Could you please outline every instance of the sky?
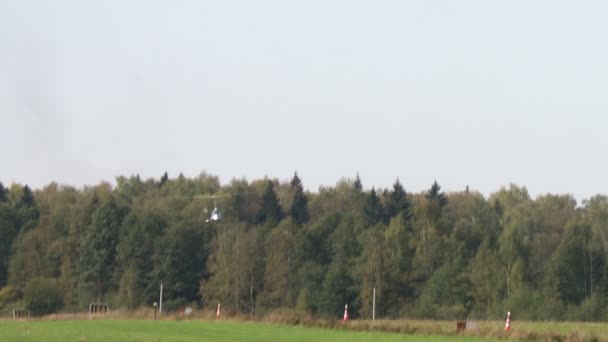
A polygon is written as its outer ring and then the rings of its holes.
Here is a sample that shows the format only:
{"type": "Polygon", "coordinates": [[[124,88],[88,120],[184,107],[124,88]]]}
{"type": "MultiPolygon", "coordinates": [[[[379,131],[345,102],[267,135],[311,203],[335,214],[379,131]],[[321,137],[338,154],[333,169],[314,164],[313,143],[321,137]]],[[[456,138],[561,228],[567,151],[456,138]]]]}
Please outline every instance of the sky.
{"type": "Polygon", "coordinates": [[[512,183],[527,187],[533,196],[549,193],[571,194],[579,201],[599,193],[608,194],[608,71],[608,1],[513,0],[326,1],[241,1],[59,0],[55,1],[5,0],[0,2],[0,182],[28,184],[38,189],[51,182],[79,186],[110,182],[120,175],[158,178],[166,170],[172,178],[181,173],[192,178],[203,171],[219,176],[224,184],[234,178],[276,178],[288,181],[297,170],[306,188],[313,191],[359,173],[365,187],[388,187],[398,178],[409,192],[424,191],[436,179],[445,191],[478,190],[486,196],[512,183]]]}

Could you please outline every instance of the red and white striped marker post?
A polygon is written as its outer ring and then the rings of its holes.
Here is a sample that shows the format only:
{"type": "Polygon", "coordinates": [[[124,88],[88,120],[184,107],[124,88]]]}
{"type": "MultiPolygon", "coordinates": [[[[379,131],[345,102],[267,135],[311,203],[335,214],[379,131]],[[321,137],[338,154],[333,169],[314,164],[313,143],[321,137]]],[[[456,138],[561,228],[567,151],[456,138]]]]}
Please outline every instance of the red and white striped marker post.
{"type": "Polygon", "coordinates": [[[346,303],[345,308],[343,319],[343,321],[347,321],[349,320],[348,311],[348,306],[346,303]]]}
{"type": "Polygon", "coordinates": [[[221,306],[218,302],[216,313],[216,317],[220,317],[221,311],[221,306]]]}
{"type": "Polygon", "coordinates": [[[507,314],[507,318],[505,327],[505,331],[509,331],[511,329],[510,324],[510,310],[507,314]]]}

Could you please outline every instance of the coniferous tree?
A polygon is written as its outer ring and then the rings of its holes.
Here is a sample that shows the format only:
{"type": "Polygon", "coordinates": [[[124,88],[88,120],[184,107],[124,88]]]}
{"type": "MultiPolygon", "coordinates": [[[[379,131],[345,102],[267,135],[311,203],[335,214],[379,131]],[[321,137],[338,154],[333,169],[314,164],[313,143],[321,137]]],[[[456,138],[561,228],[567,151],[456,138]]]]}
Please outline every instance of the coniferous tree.
{"type": "Polygon", "coordinates": [[[113,198],[111,197],[100,205],[93,214],[91,224],[87,227],[81,242],[80,269],[81,280],[85,282],[91,282],[94,288],[96,299],[101,300],[108,289],[115,266],[116,252],[118,241],[121,218],[120,212],[113,198]]]}
{"type": "Polygon", "coordinates": [[[25,206],[33,206],[34,204],[34,197],[32,192],[28,185],[25,185],[22,190],[22,194],[21,201],[25,206]]]}
{"type": "Polygon", "coordinates": [[[389,193],[388,198],[386,205],[386,210],[387,216],[389,220],[399,214],[402,214],[404,219],[408,219],[411,215],[410,210],[410,203],[407,197],[406,191],[401,184],[397,178],[393,186],[393,190],[389,193]]]}
{"type": "MultiPolygon", "coordinates": [[[[30,188],[26,185],[20,189],[15,202],[13,202],[13,209],[17,219],[17,223],[21,232],[24,232],[34,228],[38,223],[40,213],[35,201],[34,196],[30,188]]],[[[19,187],[15,188],[19,190],[19,187]]]]}
{"type": "Polygon", "coordinates": [[[290,215],[296,223],[300,225],[306,223],[309,219],[308,205],[307,198],[304,192],[301,180],[296,172],[293,177],[291,184],[291,188],[293,192],[293,199],[292,204],[290,210],[290,215]]]}
{"type": "Polygon", "coordinates": [[[441,188],[435,180],[430,190],[427,192],[426,197],[428,200],[435,201],[441,206],[439,207],[443,207],[447,205],[447,198],[443,192],[441,192],[441,188]]]}
{"type": "Polygon", "coordinates": [[[354,188],[357,192],[361,192],[363,190],[363,186],[358,172],[355,179],[355,180],[353,184],[354,188]]]}
{"type": "Polygon", "coordinates": [[[163,283],[164,296],[169,307],[176,304],[193,301],[197,299],[200,281],[205,273],[204,258],[203,235],[200,228],[180,222],[168,227],[164,234],[159,240],[154,257],[154,268],[151,274],[151,281],[149,286],[156,290],[161,282],[163,283]]]}
{"type": "Polygon", "coordinates": [[[168,180],[168,173],[165,171],[163,175],[161,176],[160,181],[160,187],[162,187],[168,180]]]}
{"type": "Polygon", "coordinates": [[[0,288],[6,284],[8,277],[7,273],[9,257],[11,253],[11,246],[18,233],[18,229],[16,219],[14,213],[10,210],[9,206],[4,203],[0,203],[0,275],[0,288]]]}
{"type": "Polygon", "coordinates": [[[0,183],[0,202],[5,202],[7,199],[7,190],[1,182],[0,183]]]}
{"type": "Polygon", "coordinates": [[[441,193],[441,188],[435,180],[431,187],[425,195],[427,202],[425,208],[425,214],[428,224],[440,234],[449,235],[449,230],[452,227],[448,226],[442,225],[441,218],[443,214],[444,209],[448,202],[446,195],[442,191],[441,193]]]}
{"type": "Polygon", "coordinates": [[[23,194],[21,198],[21,199],[25,205],[30,206],[34,205],[34,194],[32,193],[32,189],[30,189],[30,187],[26,185],[26,186],[23,187],[23,194]]]}
{"type": "Polygon", "coordinates": [[[262,201],[260,210],[257,215],[258,219],[258,223],[263,224],[267,223],[273,226],[277,224],[282,220],[284,215],[282,210],[277,196],[274,190],[274,186],[272,182],[268,179],[267,185],[264,192],[262,196],[262,201]]]}
{"type": "Polygon", "coordinates": [[[383,220],[384,214],[384,209],[381,202],[376,193],[375,188],[372,189],[367,197],[366,203],[364,209],[364,214],[366,225],[369,226],[373,225],[383,220]]]}
{"type": "MultiPolygon", "coordinates": [[[[120,277],[121,282],[119,290],[128,295],[123,295],[125,302],[130,306],[140,305],[143,294],[143,291],[149,283],[149,276],[154,267],[152,257],[154,254],[154,245],[159,239],[165,227],[166,223],[157,215],[151,213],[131,211],[123,221],[120,228],[120,238],[116,247],[116,270],[120,277]]],[[[153,292],[156,293],[156,287],[153,292]]]]}
{"type": "Polygon", "coordinates": [[[163,282],[163,307],[170,310],[194,301],[206,308],[221,303],[226,312],[263,313],[285,306],[323,318],[340,316],[347,302],[354,317],[371,317],[373,291],[376,287],[376,317],[412,317],[446,319],[465,317],[491,318],[506,305],[522,319],[597,320],[605,316],[608,288],[608,197],[599,195],[579,204],[570,196],[545,195],[532,199],[524,188],[513,185],[486,197],[472,190],[444,194],[436,181],[427,191],[410,195],[397,180],[390,189],[363,191],[360,179],[341,181],[334,187],[320,188],[318,193],[303,192],[300,179],[280,187],[265,180],[237,180],[223,187],[216,178],[203,174],[194,180],[183,176],[170,182],[165,174],[160,181],[142,181],[136,176],[119,178],[115,187],[105,184],[80,189],[52,184],[34,192],[29,187],[13,184],[8,190],[0,183],[0,310],[21,300],[21,290],[36,277],[52,279],[60,286],[63,300],[69,308],[84,308],[97,297],[131,308],[158,300],[158,286],[163,282]],[[203,225],[205,202],[196,198],[196,194],[229,194],[222,221],[203,225]],[[310,218],[300,225],[293,210],[299,200],[289,197],[289,219],[284,220],[278,196],[294,196],[300,188],[309,207],[310,218]],[[261,221],[266,227],[254,226],[261,221]]]}

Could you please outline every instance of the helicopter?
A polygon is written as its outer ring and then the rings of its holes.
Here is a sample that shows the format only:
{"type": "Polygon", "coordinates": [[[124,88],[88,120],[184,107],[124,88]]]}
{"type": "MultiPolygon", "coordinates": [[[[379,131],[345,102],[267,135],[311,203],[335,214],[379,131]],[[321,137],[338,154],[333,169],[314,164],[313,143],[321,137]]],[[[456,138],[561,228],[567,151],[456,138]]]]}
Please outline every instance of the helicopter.
{"type": "Polygon", "coordinates": [[[217,201],[216,196],[213,196],[214,202],[214,207],[212,211],[210,217],[204,222],[208,223],[212,221],[217,221],[221,219],[222,217],[222,215],[217,206],[217,201]]]}
{"type": "MultiPolygon", "coordinates": [[[[226,194],[220,195],[202,196],[198,196],[198,197],[203,198],[212,198],[214,203],[214,206],[209,217],[204,221],[208,223],[221,220],[223,217],[222,213],[218,207],[217,200],[217,198],[225,197],[240,196],[247,196],[257,194],[254,192],[247,192],[243,193],[226,194]]],[[[207,213],[207,209],[205,209],[204,212],[207,213]]]]}

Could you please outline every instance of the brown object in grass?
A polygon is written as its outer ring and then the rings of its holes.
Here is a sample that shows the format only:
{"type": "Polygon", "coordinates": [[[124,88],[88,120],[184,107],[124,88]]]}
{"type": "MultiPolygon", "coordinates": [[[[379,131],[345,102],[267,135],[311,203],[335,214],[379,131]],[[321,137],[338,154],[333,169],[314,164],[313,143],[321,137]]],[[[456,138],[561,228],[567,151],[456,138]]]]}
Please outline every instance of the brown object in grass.
{"type": "Polygon", "coordinates": [[[456,324],[456,331],[459,333],[463,332],[466,328],[466,321],[457,321],[456,324]]]}

